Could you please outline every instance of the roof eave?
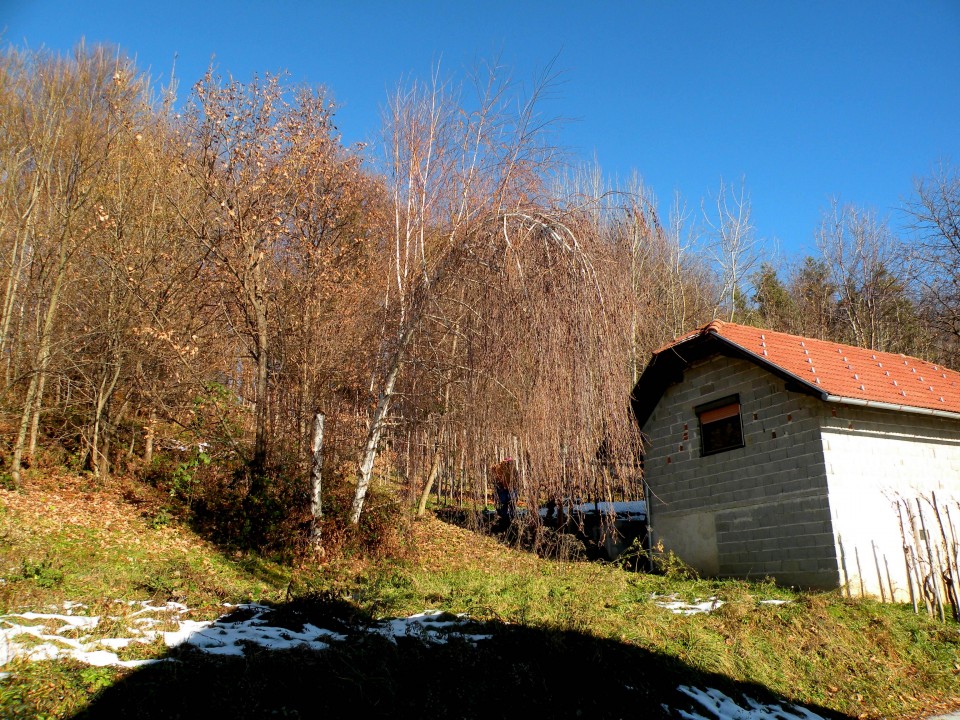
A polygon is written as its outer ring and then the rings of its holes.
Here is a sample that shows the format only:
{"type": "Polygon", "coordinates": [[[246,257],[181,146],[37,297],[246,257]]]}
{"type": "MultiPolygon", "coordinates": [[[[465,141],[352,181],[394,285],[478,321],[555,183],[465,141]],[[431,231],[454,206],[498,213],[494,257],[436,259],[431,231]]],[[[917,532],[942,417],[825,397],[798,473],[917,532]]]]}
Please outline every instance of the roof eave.
{"type": "Polygon", "coordinates": [[[669,346],[655,353],[634,387],[631,404],[637,424],[642,430],[668,385],[682,380],[684,371],[693,361],[715,354],[724,354],[753,362],[786,381],[788,390],[815,396],[824,401],[827,395],[822,389],[715,332],[702,333],[680,343],[669,346]]]}
{"type": "Polygon", "coordinates": [[[828,402],[878,409],[898,411],[913,414],[937,417],[960,421],[960,413],[908,405],[902,405],[880,401],[869,400],[828,394],[823,399],[828,402]]]}

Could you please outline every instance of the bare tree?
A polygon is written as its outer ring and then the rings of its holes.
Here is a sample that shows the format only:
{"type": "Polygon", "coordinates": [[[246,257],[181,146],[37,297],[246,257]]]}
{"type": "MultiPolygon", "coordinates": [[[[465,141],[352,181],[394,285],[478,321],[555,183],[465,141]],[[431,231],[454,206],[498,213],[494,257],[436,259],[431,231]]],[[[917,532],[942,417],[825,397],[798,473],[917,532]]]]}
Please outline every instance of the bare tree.
{"type": "MultiPolygon", "coordinates": [[[[194,98],[185,114],[181,130],[185,143],[182,166],[192,181],[195,194],[173,202],[215,271],[214,286],[219,288],[220,315],[252,365],[252,373],[237,384],[254,408],[254,443],[251,464],[255,486],[261,481],[269,450],[270,427],[279,417],[278,377],[290,369],[287,360],[310,361],[309,338],[323,334],[319,330],[323,302],[336,287],[342,264],[356,256],[352,251],[363,244],[362,215],[363,202],[358,162],[341,148],[332,123],[333,105],[320,90],[305,89],[294,94],[272,75],[246,84],[221,80],[210,71],[194,90],[194,98]]],[[[293,404],[299,429],[298,444],[308,439],[309,421],[315,408],[307,408],[309,392],[293,404]]],[[[307,381],[315,374],[299,361],[297,367],[307,381]]]]}
{"type": "MultiPolygon", "coordinates": [[[[106,219],[95,201],[105,172],[109,167],[122,127],[116,110],[136,101],[144,89],[129,60],[104,48],[86,49],[82,44],[69,59],[38,53],[25,58],[20,67],[24,84],[16,114],[20,131],[21,150],[28,159],[9,181],[25,187],[28,197],[18,203],[19,210],[13,242],[5,303],[8,312],[15,298],[16,278],[23,268],[23,253],[29,253],[36,269],[35,312],[38,331],[27,358],[29,382],[25,393],[11,465],[11,475],[18,484],[28,433],[41,404],[55,346],[55,337],[63,295],[73,279],[75,261],[106,219]]],[[[9,316],[3,322],[9,332],[9,316]]]]}
{"type": "Polygon", "coordinates": [[[372,385],[378,388],[375,407],[359,465],[357,488],[351,512],[351,522],[358,523],[399,375],[410,344],[429,309],[431,297],[470,254],[473,246],[489,238],[491,224],[504,214],[533,169],[527,166],[539,162],[532,136],[533,104],[529,102],[515,119],[503,107],[508,86],[492,71],[485,86],[481,86],[476,110],[469,113],[459,110],[459,90],[451,87],[434,74],[431,85],[415,84],[392,97],[386,119],[387,182],[393,205],[391,285],[385,303],[389,308],[390,328],[383,337],[378,376],[372,385]]]}
{"type": "Polygon", "coordinates": [[[702,215],[710,241],[709,251],[720,271],[721,291],[714,314],[719,314],[722,304],[728,303],[730,321],[734,321],[738,307],[744,306],[742,283],[752,272],[760,258],[761,244],[751,220],[750,199],[742,179],[739,189],[727,185],[721,180],[719,192],[712,200],[713,209],[708,210],[705,202],[701,203],[702,215]]]}
{"type": "Polygon", "coordinates": [[[816,240],[830,274],[830,280],[837,293],[839,311],[846,329],[844,340],[859,346],[879,350],[917,354],[916,311],[908,294],[907,281],[911,274],[911,259],[905,248],[891,232],[885,222],[879,221],[874,213],[834,202],[831,209],[824,217],[816,240]]]}
{"type": "Polygon", "coordinates": [[[689,218],[680,198],[676,196],[667,225],[662,222],[655,197],[636,174],[625,187],[608,184],[598,166],[574,173],[573,179],[558,188],[558,194],[576,198],[575,202],[590,220],[595,232],[605,237],[611,245],[629,254],[629,274],[634,296],[630,361],[634,376],[638,377],[651,352],[673,338],[711,318],[716,296],[716,287],[706,262],[697,252],[687,226],[689,218]]]}
{"type": "Polygon", "coordinates": [[[953,166],[942,164],[931,176],[917,181],[914,199],[907,208],[914,220],[914,227],[921,236],[922,248],[918,265],[919,277],[928,311],[929,320],[940,337],[945,359],[955,366],[960,362],[960,172],[953,166]]]}
{"type": "Polygon", "coordinates": [[[511,86],[492,68],[477,85],[476,98],[465,103],[459,90],[434,79],[431,86],[417,85],[393,98],[388,119],[388,182],[393,202],[391,286],[387,299],[374,411],[360,462],[351,521],[359,521],[388,414],[400,383],[411,383],[400,396],[405,411],[419,398],[443,398],[449,443],[442,453],[448,467],[455,463],[458,482],[477,496],[487,466],[509,454],[516,458],[524,495],[531,504],[549,487],[609,492],[613,479],[602,480],[596,458],[602,442],[628,455],[637,441],[628,420],[630,323],[629,277],[620,271],[629,258],[610,245],[595,198],[556,198],[547,190],[556,155],[542,134],[545,127],[535,108],[540,89],[518,103],[511,86]],[[427,364],[442,368],[443,391],[412,387],[419,373],[400,374],[405,365],[416,369],[427,364]]]}

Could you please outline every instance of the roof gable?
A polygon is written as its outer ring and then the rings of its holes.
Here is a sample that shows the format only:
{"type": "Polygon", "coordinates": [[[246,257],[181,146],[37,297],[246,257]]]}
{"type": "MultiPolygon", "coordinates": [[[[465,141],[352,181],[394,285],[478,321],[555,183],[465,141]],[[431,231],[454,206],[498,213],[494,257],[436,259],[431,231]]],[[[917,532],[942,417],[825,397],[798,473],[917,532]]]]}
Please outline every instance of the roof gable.
{"type": "Polygon", "coordinates": [[[787,379],[791,389],[819,396],[822,400],[847,401],[939,413],[960,414],[960,373],[910,356],[881,352],[721,321],[714,321],[656,350],[634,391],[634,411],[642,427],[669,381],[676,381],[683,368],[693,360],[713,354],[728,354],[748,359],[787,379]]]}

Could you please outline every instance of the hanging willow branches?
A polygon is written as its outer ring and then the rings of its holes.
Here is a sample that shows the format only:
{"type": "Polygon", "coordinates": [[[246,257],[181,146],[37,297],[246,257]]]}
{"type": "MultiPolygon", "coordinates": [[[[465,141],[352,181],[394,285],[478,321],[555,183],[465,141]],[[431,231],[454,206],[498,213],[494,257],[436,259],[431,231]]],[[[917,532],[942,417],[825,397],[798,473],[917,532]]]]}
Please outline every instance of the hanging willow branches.
{"type": "MultiPolygon", "coordinates": [[[[587,496],[605,498],[623,489],[639,449],[639,437],[629,418],[627,404],[632,378],[628,359],[632,309],[629,277],[617,270],[626,261],[583,197],[564,198],[546,191],[557,161],[536,110],[537,91],[530,99],[515,101],[511,84],[490,71],[476,100],[465,104],[461,94],[438,82],[399,94],[392,106],[390,173],[394,210],[393,254],[378,378],[378,398],[359,471],[352,520],[358,521],[392,400],[399,395],[397,414],[413,424],[429,424],[436,437],[453,437],[462,480],[478,502],[482,502],[486,467],[506,456],[516,456],[523,496],[532,508],[544,497],[587,496]]],[[[425,481],[436,473],[423,469],[425,481]]]]}

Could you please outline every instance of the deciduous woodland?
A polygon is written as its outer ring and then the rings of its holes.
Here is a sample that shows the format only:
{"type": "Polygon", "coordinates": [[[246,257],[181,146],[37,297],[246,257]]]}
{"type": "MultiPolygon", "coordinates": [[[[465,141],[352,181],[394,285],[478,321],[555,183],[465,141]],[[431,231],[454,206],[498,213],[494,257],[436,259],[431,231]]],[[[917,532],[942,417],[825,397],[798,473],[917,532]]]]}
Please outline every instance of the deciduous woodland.
{"type": "Polygon", "coordinates": [[[313,505],[324,514],[313,536],[328,553],[355,536],[375,546],[430,497],[469,508],[483,507],[492,495],[491,465],[512,457],[517,468],[520,503],[532,508],[556,498],[620,499],[641,493],[641,439],[628,411],[631,387],[653,348],[714,317],[960,365],[960,173],[946,164],[918,181],[898,227],[870,209],[835,204],[824,209],[815,257],[775,258],[751,225],[749,193],[743,183],[724,184],[705,201],[663,212],[641,182],[608,184],[600,168],[575,168],[539,107],[550,75],[525,92],[499,67],[483,66],[461,83],[436,76],[403,84],[386,100],[379,139],[369,146],[345,146],[336,129],[336,104],[324,89],[294,86],[283,76],[264,75],[243,83],[211,71],[187,91],[159,87],[116,49],[81,46],[69,57],[11,47],[0,56],[0,359],[2,363],[3,461],[9,484],[27,484],[36,467],[61,464],[99,476],[132,471],[165,488],[194,521],[224,541],[287,548],[309,537],[311,450],[316,413],[323,414],[322,464],[313,473],[324,485],[313,505]]]}

